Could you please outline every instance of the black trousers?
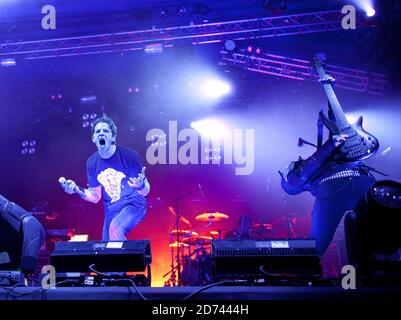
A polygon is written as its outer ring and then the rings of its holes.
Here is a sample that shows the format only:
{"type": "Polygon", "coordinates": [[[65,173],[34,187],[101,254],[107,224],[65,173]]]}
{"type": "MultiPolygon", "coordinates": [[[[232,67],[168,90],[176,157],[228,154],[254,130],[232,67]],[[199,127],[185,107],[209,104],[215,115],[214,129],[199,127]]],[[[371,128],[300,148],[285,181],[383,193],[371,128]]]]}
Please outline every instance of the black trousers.
{"type": "Polygon", "coordinates": [[[322,183],[317,190],[315,203],[312,214],[312,218],[311,237],[315,238],[317,243],[317,250],[319,255],[322,256],[329,245],[338,225],[346,211],[351,210],[355,207],[358,202],[376,181],[375,177],[369,176],[358,176],[360,177],[342,178],[322,183]]]}

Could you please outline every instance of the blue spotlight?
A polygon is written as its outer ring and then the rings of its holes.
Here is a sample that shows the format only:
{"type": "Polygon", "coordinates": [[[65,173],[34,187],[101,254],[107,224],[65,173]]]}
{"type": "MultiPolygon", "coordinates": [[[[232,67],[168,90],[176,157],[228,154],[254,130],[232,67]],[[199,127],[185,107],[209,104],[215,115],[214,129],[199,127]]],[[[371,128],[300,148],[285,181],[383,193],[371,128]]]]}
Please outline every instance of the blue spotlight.
{"type": "Polygon", "coordinates": [[[216,99],[221,97],[227,94],[231,91],[231,88],[229,84],[219,79],[215,78],[207,78],[209,79],[205,79],[201,86],[201,91],[204,97],[211,99],[216,99]]]}
{"type": "Polygon", "coordinates": [[[0,59],[0,66],[5,67],[9,67],[16,66],[16,60],[13,58],[4,58],[0,59]]]}
{"type": "Polygon", "coordinates": [[[366,15],[369,17],[373,17],[375,14],[376,12],[373,8],[369,7],[371,8],[367,8],[366,11],[366,15]]]}
{"type": "Polygon", "coordinates": [[[376,12],[373,5],[373,0],[354,0],[354,2],[358,7],[364,11],[367,17],[373,17],[376,13],[376,12]]]}

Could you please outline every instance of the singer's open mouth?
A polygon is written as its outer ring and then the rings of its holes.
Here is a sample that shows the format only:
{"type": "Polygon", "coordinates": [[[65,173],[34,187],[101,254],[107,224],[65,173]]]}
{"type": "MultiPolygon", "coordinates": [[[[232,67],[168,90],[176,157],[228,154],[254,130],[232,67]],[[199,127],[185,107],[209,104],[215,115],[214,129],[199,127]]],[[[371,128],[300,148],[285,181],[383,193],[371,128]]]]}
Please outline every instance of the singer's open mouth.
{"type": "Polygon", "coordinates": [[[100,138],[99,140],[99,144],[103,146],[103,144],[104,146],[106,142],[104,138],[100,138]]]}

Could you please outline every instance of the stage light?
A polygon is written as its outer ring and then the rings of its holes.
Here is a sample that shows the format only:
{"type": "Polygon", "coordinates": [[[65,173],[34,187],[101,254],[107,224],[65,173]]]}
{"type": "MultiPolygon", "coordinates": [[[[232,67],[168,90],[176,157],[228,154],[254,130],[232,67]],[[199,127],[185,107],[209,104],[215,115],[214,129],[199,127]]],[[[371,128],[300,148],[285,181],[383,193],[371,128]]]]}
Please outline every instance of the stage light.
{"type": "Polygon", "coordinates": [[[158,14],[159,16],[165,18],[163,17],[167,17],[168,14],[168,10],[166,8],[162,8],[159,12],[158,14]]]}
{"type": "Polygon", "coordinates": [[[207,98],[215,99],[220,97],[229,93],[231,89],[229,84],[221,80],[217,79],[206,79],[208,80],[204,80],[201,89],[202,94],[207,98]]]}
{"type": "Polygon", "coordinates": [[[128,88],[128,93],[133,93],[133,92],[137,93],[141,90],[137,87],[133,88],[131,87],[128,88]]]}
{"type": "Polygon", "coordinates": [[[178,10],[178,14],[182,16],[187,14],[189,11],[187,8],[188,7],[183,6],[178,10]]]}
{"type": "Polygon", "coordinates": [[[191,127],[195,129],[197,131],[203,136],[207,138],[214,139],[220,139],[222,138],[229,133],[229,129],[227,127],[222,121],[215,119],[205,119],[197,121],[191,123],[191,127]]]}
{"type": "Polygon", "coordinates": [[[153,54],[162,53],[163,51],[163,44],[159,43],[157,44],[151,44],[145,45],[144,50],[145,53],[148,54],[153,54]]]}
{"type": "Polygon", "coordinates": [[[373,17],[375,15],[376,11],[372,8],[368,8],[366,11],[366,15],[369,17],[373,17]]]}
{"type": "Polygon", "coordinates": [[[3,67],[9,67],[16,66],[16,60],[13,58],[2,58],[4,59],[0,59],[0,65],[3,67]]]}
{"type": "Polygon", "coordinates": [[[95,104],[97,100],[96,96],[92,95],[93,96],[84,96],[80,98],[81,104],[95,104]]]}
{"type": "Polygon", "coordinates": [[[37,141],[32,139],[30,140],[24,140],[21,145],[21,154],[24,155],[30,155],[35,154],[36,150],[35,148],[37,144],[37,141]]]}
{"type": "Polygon", "coordinates": [[[58,100],[62,99],[62,94],[52,94],[50,97],[51,100],[58,100]]]}
{"type": "Polygon", "coordinates": [[[37,219],[21,207],[0,195],[0,253],[5,252],[0,256],[7,257],[0,260],[0,269],[5,270],[11,270],[20,269],[26,273],[34,273],[37,264],[39,251],[43,243],[45,237],[45,233],[43,227],[37,219]]]}
{"type": "Polygon", "coordinates": [[[234,50],[236,46],[235,41],[231,40],[226,40],[224,46],[226,50],[230,51],[234,50]]]}
{"type": "Polygon", "coordinates": [[[347,251],[350,262],[358,267],[360,272],[364,274],[370,274],[376,270],[383,272],[389,271],[388,268],[397,269],[401,278],[401,261],[397,261],[389,262],[388,259],[382,260],[381,256],[394,254],[397,250],[401,248],[401,234],[398,229],[401,224],[401,184],[397,182],[389,180],[383,180],[375,183],[361,200],[353,211],[346,214],[344,222],[347,246],[347,251]]]}
{"type": "Polygon", "coordinates": [[[367,17],[372,17],[374,16],[376,12],[374,8],[373,7],[373,1],[371,0],[354,0],[355,5],[359,7],[360,9],[364,11],[367,17]]]}
{"type": "Polygon", "coordinates": [[[253,47],[252,46],[248,46],[247,48],[247,52],[250,53],[254,52],[253,51],[253,47]]]}

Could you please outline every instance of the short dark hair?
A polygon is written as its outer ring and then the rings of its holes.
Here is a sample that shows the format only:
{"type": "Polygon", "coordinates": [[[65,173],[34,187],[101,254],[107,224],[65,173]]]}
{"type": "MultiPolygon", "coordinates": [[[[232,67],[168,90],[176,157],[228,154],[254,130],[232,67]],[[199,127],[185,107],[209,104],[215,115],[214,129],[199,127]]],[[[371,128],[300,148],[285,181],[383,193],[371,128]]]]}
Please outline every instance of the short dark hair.
{"type": "Polygon", "coordinates": [[[92,137],[94,134],[94,130],[97,124],[100,123],[105,123],[109,125],[113,137],[116,137],[117,133],[117,128],[115,124],[111,118],[104,114],[102,116],[97,118],[92,122],[91,127],[91,131],[92,137]]]}

